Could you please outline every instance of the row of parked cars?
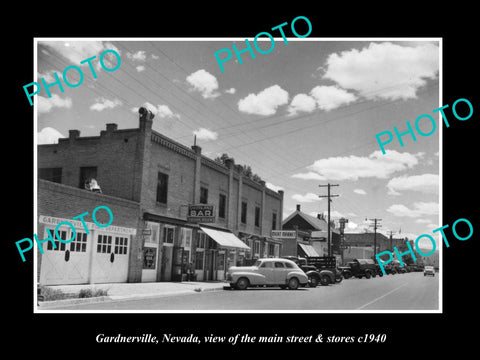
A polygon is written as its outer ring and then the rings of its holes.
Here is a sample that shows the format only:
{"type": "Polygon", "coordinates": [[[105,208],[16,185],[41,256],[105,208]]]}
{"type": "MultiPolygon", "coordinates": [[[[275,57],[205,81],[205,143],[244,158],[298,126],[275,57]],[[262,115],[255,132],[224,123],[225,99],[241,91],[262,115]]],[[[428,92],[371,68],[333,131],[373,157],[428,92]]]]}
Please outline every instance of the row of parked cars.
{"type": "MultiPolygon", "coordinates": [[[[243,290],[249,287],[262,286],[277,286],[283,289],[287,288],[294,290],[304,286],[315,287],[319,285],[326,285],[339,283],[344,279],[355,277],[360,279],[364,277],[368,279],[384,275],[379,266],[373,259],[355,259],[343,266],[336,267],[336,257],[309,257],[308,259],[292,256],[286,256],[281,258],[265,258],[259,259],[251,266],[238,266],[230,267],[227,272],[226,279],[232,289],[236,289],[243,290]]],[[[432,275],[431,267],[424,267],[420,265],[407,265],[402,267],[398,261],[392,261],[391,263],[384,266],[386,275],[416,271],[424,271],[424,275],[432,275]]],[[[433,269],[433,276],[435,272],[433,269]]]]}

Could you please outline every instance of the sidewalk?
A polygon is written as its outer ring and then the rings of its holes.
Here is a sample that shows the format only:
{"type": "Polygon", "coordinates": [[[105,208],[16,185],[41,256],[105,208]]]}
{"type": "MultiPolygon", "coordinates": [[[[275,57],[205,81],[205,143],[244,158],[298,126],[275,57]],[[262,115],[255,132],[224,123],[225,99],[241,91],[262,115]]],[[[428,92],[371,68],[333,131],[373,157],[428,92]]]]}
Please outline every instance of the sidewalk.
{"type": "Polygon", "coordinates": [[[44,309],[50,306],[54,306],[92,302],[107,301],[117,301],[162,296],[186,295],[209,291],[216,291],[223,290],[224,286],[228,286],[227,282],[219,281],[201,282],[190,281],[186,282],[162,282],[140,283],[119,283],[97,284],[69,285],[46,286],[53,290],[59,290],[66,294],[77,295],[82,290],[91,289],[92,291],[99,290],[103,290],[107,291],[107,295],[94,297],[82,298],[75,297],[62,300],[48,301],[38,301],[39,309],[44,309]]]}

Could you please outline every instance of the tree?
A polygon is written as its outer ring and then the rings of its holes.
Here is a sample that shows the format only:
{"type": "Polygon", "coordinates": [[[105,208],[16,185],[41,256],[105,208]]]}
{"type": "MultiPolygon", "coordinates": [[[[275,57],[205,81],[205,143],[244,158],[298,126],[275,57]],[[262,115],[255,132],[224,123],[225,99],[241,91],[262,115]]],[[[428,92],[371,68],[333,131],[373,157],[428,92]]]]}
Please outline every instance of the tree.
{"type": "MultiPolygon", "coordinates": [[[[235,170],[240,173],[244,176],[256,182],[258,182],[262,181],[261,177],[257,174],[254,174],[252,170],[250,165],[245,165],[235,164],[235,170]]],[[[223,153],[221,156],[217,156],[214,160],[215,161],[225,166],[226,166],[226,160],[230,158],[231,158],[227,153],[223,153]]]]}

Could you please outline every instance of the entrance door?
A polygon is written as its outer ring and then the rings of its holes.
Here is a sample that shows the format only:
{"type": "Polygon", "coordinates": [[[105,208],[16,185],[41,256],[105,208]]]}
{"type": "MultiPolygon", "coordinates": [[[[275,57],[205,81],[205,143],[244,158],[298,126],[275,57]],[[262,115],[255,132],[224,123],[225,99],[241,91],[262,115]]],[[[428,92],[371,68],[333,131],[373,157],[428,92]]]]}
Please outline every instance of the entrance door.
{"type": "Polygon", "coordinates": [[[182,281],[183,256],[183,247],[175,246],[173,248],[172,275],[172,280],[177,282],[182,281]]]}
{"type": "Polygon", "coordinates": [[[126,282],[128,277],[128,258],[130,237],[128,236],[118,235],[110,233],[102,233],[98,232],[96,235],[96,247],[93,252],[92,277],[92,283],[107,283],[126,282]]]}
{"type": "MultiPolygon", "coordinates": [[[[48,237],[46,229],[49,229],[51,234],[55,239],[56,248],[54,248],[51,241],[48,241],[41,260],[41,266],[40,283],[44,285],[79,284],[88,283],[89,255],[91,244],[91,235],[88,235],[84,232],[77,230],[75,238],[69,243],[60,242],[54,233],[54,228],[45,227],[44,235],[44,239],[48,237]]],[[[72,229],[62,230],[59,227],[58,234],[61,239],[67,241],[72,238],[72,229]]]]}

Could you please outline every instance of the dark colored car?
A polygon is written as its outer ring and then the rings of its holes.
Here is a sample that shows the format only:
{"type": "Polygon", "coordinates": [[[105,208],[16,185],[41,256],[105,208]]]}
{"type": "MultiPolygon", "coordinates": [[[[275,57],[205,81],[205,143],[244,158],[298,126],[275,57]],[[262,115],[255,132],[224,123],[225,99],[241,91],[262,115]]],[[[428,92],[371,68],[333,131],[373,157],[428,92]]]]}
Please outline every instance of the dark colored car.
{"type": "MultiPolygon", "coordinates": [[[[372,277],[376,277],[377,273],[378,264],[376,264],[373,260],[369,259],[354,259],[352,262],[348,262],[346,266],[339,267],[341,270],[344,278],[356,277],[360,279],[364,277],[368,279],[372,277]]],[[[380,272],[379,275],[383,277],[383,273],[380,272]]]]}
{"type": "Polygon", "coordinates": [[[328,270],[321,270],[317,269],[314,265],[308,264],[307,259],[299,257],[293,256],[284,256],[281,257],[290,260],[294,262],[304,271],[308,278],[310,287],[315,287],[319,284],[324,285],[328,285],[331,283],[335,283],[335,276],[332,271],[328,270]]]}

